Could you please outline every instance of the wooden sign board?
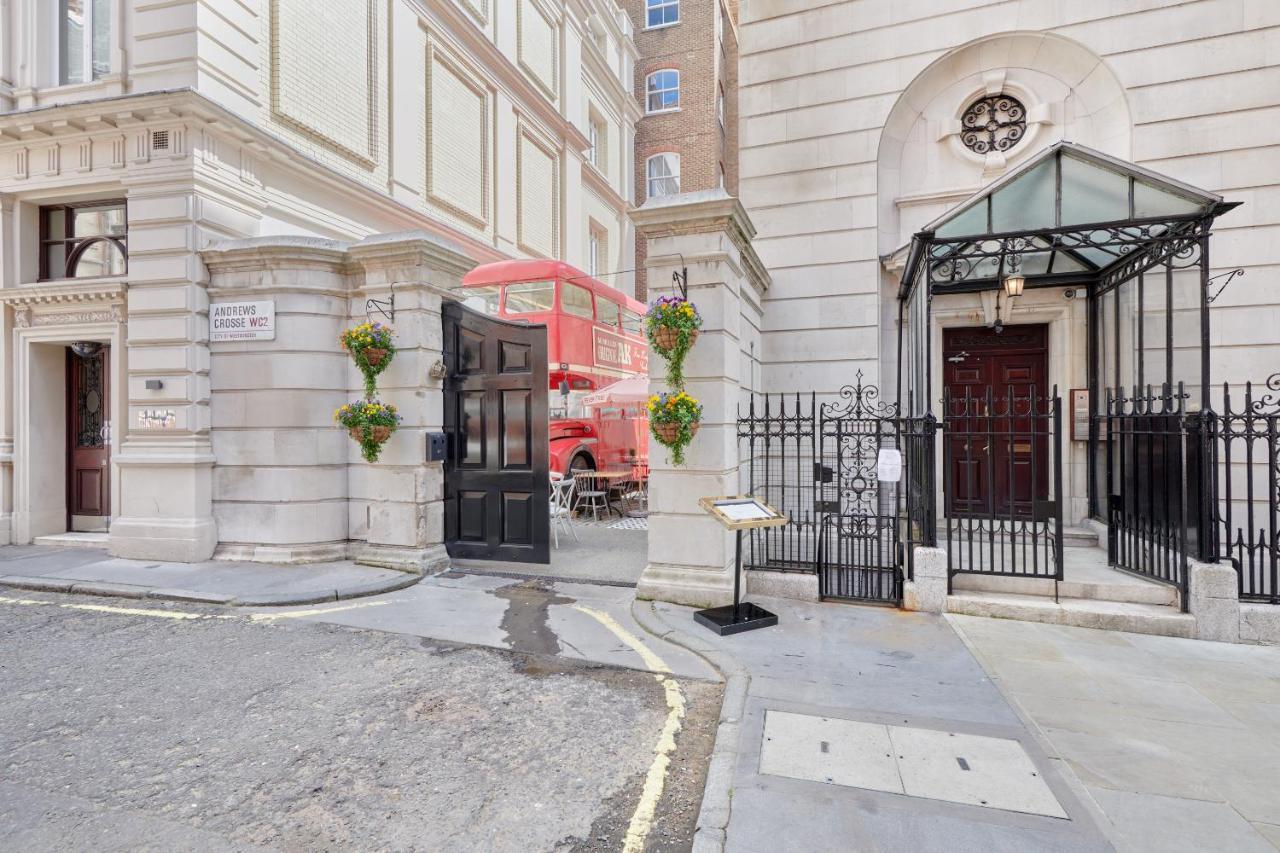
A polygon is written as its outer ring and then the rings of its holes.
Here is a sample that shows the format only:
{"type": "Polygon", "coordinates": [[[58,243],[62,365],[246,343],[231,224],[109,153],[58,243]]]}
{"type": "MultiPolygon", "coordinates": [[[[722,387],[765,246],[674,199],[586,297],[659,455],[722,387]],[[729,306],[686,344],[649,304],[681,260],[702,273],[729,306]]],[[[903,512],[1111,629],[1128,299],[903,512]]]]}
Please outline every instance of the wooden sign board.
{"type": "Polygon", "coordinates": [[[722,496],[700,498],[699,505],[729,530],[743,530],[782,526],[788,523],[789,519],[771,507],[751,496],[722,496]]]}

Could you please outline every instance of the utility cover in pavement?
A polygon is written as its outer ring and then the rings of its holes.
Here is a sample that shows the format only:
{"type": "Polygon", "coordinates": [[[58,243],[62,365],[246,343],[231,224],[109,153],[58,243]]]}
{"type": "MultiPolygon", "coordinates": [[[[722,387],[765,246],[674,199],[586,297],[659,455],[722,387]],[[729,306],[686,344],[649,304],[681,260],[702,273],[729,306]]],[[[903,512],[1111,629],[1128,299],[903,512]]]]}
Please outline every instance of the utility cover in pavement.
{"type": "Polygon", "coordinates": [[[760,763],[760,773],[998,809],[1063,818],[1067,815],[1021,745],[1014,740],[862,722],[775,711],[767,711],[760,763]]]}

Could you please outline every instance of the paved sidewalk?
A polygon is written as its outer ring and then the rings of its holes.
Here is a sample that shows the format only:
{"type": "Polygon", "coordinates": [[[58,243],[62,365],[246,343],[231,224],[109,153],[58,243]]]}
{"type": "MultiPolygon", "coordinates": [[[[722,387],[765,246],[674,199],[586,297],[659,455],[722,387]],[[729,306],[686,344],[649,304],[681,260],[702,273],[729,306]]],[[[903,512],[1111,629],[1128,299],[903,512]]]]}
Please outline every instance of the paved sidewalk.
{"type": "Polygon", "coordinates": [[[101,549],[28,546],[0,546],[0,587],[19,589],[250,606],[310,604],[378,594],[417,584],[422,576],[393,570],[364,566],[347,561],[301,565],[277,565],[249,562],[213,561],[192,564],[118,559],[101,549]]]}
{"type": "Polygon", "coordinates": [[[1043,732],[1054,752],[1074,770],[1107,818],[1114,843],[1121,852],[1155,850],[1172,853],[1218,850],[1246,853],[1280,850],[1280,648],[1227,644],[952,615],[950,619],[1006,693],[1043,732]]]}
{"type": "MultiPolygon", "coordinates": [[[[719,738],[710,772],[697,849],[715,850],[724,836],[726,851],[777,851],[783,834],[789,849],[817,851],[1011,851],[1103,851],[1113,849],[1098,828],[1097,814],[1075,779],[1048,755],[950,626],[940,617],[893,610],[760,598],[755,601],[779,614],[779,626],[722,638],[694,623],[690,607],[637,602],[638,615],[655,621],[664,638],[700,649],[738,671],[730,676],[719,738]],[[953,743],[990,745],[995,738],[1000,747],[1017,751],[1034,771],[1000,793],[1017,798],[1036,786],[1063,818],[889,792],[907,784],[907,757],[879,790],[831,781],[839,773],[855,777],[877,760],[894,767],[892,755],[849,754],[848,743],[839,736],[790,749],[769,759],[775,765],[818,768],[816,777],[772,766],[773,773],[761,772],[767,724],[778,738],[783,721],[797,722],[823,730],[887,730],[936,743],[942,737],[943,749],[921,757],[939,782],[993,766],[976,753],[965,752],[961,761],[945,749],[953,743]],[[723,753],[731,756],[725,768],[714,763],[723,753]],[[732,800],[717,804],[716,791],[732,800]]],[[[954,796],[960,784],[933,784],[940,797],[954,796]]],[[[909,752],[895,740],[891,751],[909,752]]]]}

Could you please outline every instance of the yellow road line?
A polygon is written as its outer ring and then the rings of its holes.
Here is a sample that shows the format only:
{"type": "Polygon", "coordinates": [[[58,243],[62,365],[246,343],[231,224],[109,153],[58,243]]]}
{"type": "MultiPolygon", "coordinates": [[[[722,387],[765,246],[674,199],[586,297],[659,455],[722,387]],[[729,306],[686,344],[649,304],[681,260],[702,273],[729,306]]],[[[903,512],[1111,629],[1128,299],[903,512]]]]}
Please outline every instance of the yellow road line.
{"type": "Polygon", "coordinates": [[[373,602],[361,602],[338,606],[277,613],[254,613],[249,618],[254,621],[264,621],[285,618],[294,618],[324,615],[368,607],[374,607],[384,605],[387,601],[377,601],[373,602]]]}
{"type": "Polygon", "coordinates": [[[639,655],[649,669],[654,670],[655,678],[663,685],[668,711],[667,717],[654,749],[655,757],[646,776],[640,799],[629,823],[623,847],[623,853],[638,853],[643,850],[665,784],[665,780],[676,745],[675,738],[681,727],[686,707],[682,691],[674,678],[669,677],[671,670],[661,658],[615,620],[610,614],[575,603],[573,608],[593,617],[639,655]]]}
{"type": "Polygon", "coordinates": [[[121,615],[139,616],[188,621],[211,619],[228,619],[247,618],[251,621],[266,621],[282,618],[294,618],[323,615],[366,607],[379,606],[388,602],[362,602],[333,607],[317,608],[279,613],[254,613],[245,617],[240,614],[207,614],[145,608],[136,608],[102,605],[50,601],[0,596],[0,604],[8,604],[30,606],[52,606],[65,609],[121,615]]]}
{"type": "Polygon", "coordinates": [[[5,603],[23,605],[48,605],[66,609],[107,613],[121,615],[145,616],[181,620],[193,620],[214,618],[206,614],[202,614],[140,608],[129,608],[106,605],[96,605],[75,603],[55,602],[27,599],[17,599],[5,597],[0,597],[0,603],[5,603]]]}

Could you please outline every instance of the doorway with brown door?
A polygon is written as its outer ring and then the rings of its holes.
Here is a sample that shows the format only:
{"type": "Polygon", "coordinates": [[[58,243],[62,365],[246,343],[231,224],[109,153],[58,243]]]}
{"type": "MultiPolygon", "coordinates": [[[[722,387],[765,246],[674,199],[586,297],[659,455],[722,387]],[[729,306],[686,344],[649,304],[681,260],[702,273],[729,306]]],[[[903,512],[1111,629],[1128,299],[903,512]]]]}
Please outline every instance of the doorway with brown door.
{"type": "Polygon", "coordinates": [[[1052,393],[1048,385],[1048,326],[1043,324],[1006,326],[1002,328],[944,328],[943,349],[945,400],[947,515],[958,516],[1025,519],[1034,517],[1036,502],[1048,499],[1053,461],[1049,454],[1050,433],[1045,415],[1052,393]]]}
{"type": "Polygon", "coordinates": [[[103,346],[77,344],[67,349],[67,493],[68,529],[72,531],[106,532],[110,515],[110,467],[109,370],[110,348],[103,346]]]}

